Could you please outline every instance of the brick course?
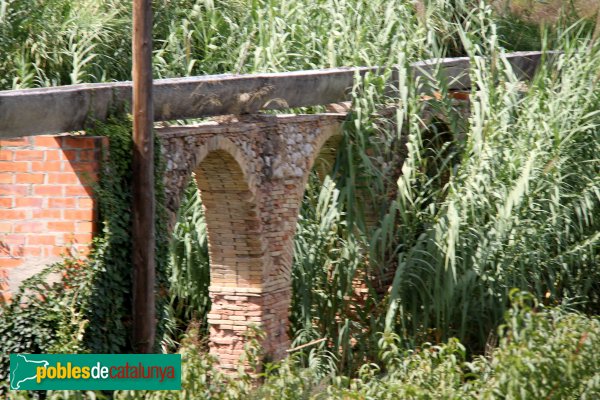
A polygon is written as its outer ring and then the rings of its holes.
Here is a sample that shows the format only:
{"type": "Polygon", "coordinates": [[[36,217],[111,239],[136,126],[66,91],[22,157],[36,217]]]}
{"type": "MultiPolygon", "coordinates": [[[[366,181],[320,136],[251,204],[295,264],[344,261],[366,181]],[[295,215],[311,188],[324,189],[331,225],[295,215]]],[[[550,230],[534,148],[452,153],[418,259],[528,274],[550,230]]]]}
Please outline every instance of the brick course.
{"type": "Polygon", "coordinates": [[[96,210],[91,186],[97,181],[99,164],[103,153],[102,149],[107,143],[106,138],[75,135],[39,136],[0,140],[0,249],[0,272],[4,278],[5,285],[0,287],[2,296],[8,296],[8,288],[15,289],[16,284],[64,254],[88,252],[93,234],[96,210]]]}
{"type": "Polygon", "coordinates": [[[194,172],[205,210],[211,265],[211,284],[209,291],[213,306],[207,318],[210,325],[210,351],[219,358],[221,369],[234,372],[244,348],[249,326],[256,325],[265,331],[266,337],[262,343],[265,356],[273,360],[284,358],[289,347],[288,328],[288,316],[291,296],[291,271],[293,256],[293,238],[303,193],[309,174],[319,155],[320,163],[316,168],[322,172],[332,165],[336,147],[341,136],[341,122],[345,117],[345,113],[301,116],[255,116],[219,123],[212,122],[190,127],[167,128],[158,131],[167,165],[167,171],[164,179],[172,225],[183,192],[190,177],[194,172]]]}

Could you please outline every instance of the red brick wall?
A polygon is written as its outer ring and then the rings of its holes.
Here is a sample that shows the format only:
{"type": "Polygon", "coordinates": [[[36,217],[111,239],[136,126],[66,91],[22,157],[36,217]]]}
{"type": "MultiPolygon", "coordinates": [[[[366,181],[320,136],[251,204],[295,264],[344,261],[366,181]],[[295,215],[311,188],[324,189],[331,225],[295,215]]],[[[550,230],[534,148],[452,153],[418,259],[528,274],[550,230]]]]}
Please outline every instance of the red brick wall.
{"type": "Polygon", "coordinates": [[[84,254],[88,251],[94,230],[95,208],[92,186],[97,180],[102,148],[106,143],[102,137],[70,136],[39,136],[0,140],[0,281],[0,290],[5,291],[16,269],[26,267],[34,272],[41,266],[57,260],[62,255],[74,252],[84,254]]]}

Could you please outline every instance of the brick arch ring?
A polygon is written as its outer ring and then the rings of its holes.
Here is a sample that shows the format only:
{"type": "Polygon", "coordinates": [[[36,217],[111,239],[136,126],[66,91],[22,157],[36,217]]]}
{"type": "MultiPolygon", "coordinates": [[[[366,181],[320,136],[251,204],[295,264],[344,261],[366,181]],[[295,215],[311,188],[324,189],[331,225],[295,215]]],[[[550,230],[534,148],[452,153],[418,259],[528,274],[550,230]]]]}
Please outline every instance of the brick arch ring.
{"type": "Polygon", "coordinates": [[[291,271],[293,259],[293,239],[299,210],[307,180],[313,167],[323,170],[334,161],[336,148],[342,133],[341,126],[346,114],[322,114],[285,116],[263,115],[225,123],[206,123],[195,126],[160,129],[158,133],[167,167],[164,178],[167,206],[174,222],[180,197],[194,171],[205,212],[208,236],[211,274],[210,294],[212,305],[208,318],[210,329],[209,351],[218,358],[220,367],[225,370],[235,371],[247,340],[247,334],[251,325],[259,326],[265,333],[263,348],[265,356],[271,359],[282,359],[289,347],[288,328],[288,315],[291,298],[291,271]]]}

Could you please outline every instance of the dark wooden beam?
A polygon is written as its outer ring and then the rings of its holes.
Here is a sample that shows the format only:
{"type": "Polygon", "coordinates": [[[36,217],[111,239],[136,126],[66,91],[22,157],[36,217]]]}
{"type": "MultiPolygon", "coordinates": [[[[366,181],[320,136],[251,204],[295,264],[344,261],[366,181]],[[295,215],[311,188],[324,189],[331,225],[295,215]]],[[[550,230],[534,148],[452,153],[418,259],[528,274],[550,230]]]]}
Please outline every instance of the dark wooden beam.
{"type": "MultiPolygon", "coordinates": [[[[159,121],[229,114],[253,113],[263,109],[279,109],[329,104],[348,100],[355,73],[363,75],[368,71],[377,72],[378,68],[355,67],[279,73],[240,75],[219,75],[158,80],[154,81],[154,120],[159,121]]],[[[112,83],[88,84],[27,90],[0,91],[0,137],[14,137],[28,135],[60,133],[83,129],[91,119],[105,120],[111,109],[127,109],[132,100],[132,82],[112,83]]],[[[468,90],[471,86],[468,70],[469,59],[465,57],[417,62],[412,65],[413,74],[424,82],[423,90],[428,91],[427,83],[439,67],[439,75],[444,76],[452,90],[468,90]]],[[[534,74],[542,59],[542,52],[520,52],[505,55],[519,80],[529,80],[534,74]]]]}
{"type": "Polygon", "coordinates": [[[133,285],[133,350],[138,353],[152,353],[154,348],[156,324],[155,305],[155,217],[154,174],[153,115],[152,42],[152,0],[133,0],[133,66],[132,70],[133,86],[133,118],[132,203],[133,285]]]}

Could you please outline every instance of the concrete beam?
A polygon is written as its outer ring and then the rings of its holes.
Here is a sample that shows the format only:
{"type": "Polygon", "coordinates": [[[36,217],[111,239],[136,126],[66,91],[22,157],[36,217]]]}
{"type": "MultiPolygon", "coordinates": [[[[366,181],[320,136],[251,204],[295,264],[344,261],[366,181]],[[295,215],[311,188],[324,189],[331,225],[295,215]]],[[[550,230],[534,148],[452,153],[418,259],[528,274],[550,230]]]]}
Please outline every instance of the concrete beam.
{"type": "MultiPolygon", "coordinates": [[[[355,73],[363,75],[369,71],[377,72],[380,68],[354,67],[278,73],[239,75],[216,75],[158,80],[154,81],[154,97],[155,121],[205,117],[217,115],[255,113],[262,109],[280,109],[329,104],[348,100],[355,73]]],[[[105,120],[112,110],[130,110],[132,87],[131,82],[117,82],[5,91],[0,91],[0,138],[59,133],[84,129],[93,120],[105,120]]],[[[465,57],[423,61],[412,65],[414,76],[422,79],[425,84],[423,91],[427,90],[427,83],[433,75],[443,76],[447,79],[450,89],[467,90],[471,87],[468,70],[470,59],[465,57]]],[[[533,76],[542,58],[541,52],[519,52],[506,55],[519,80],[528,80],[533,76]]]]}

